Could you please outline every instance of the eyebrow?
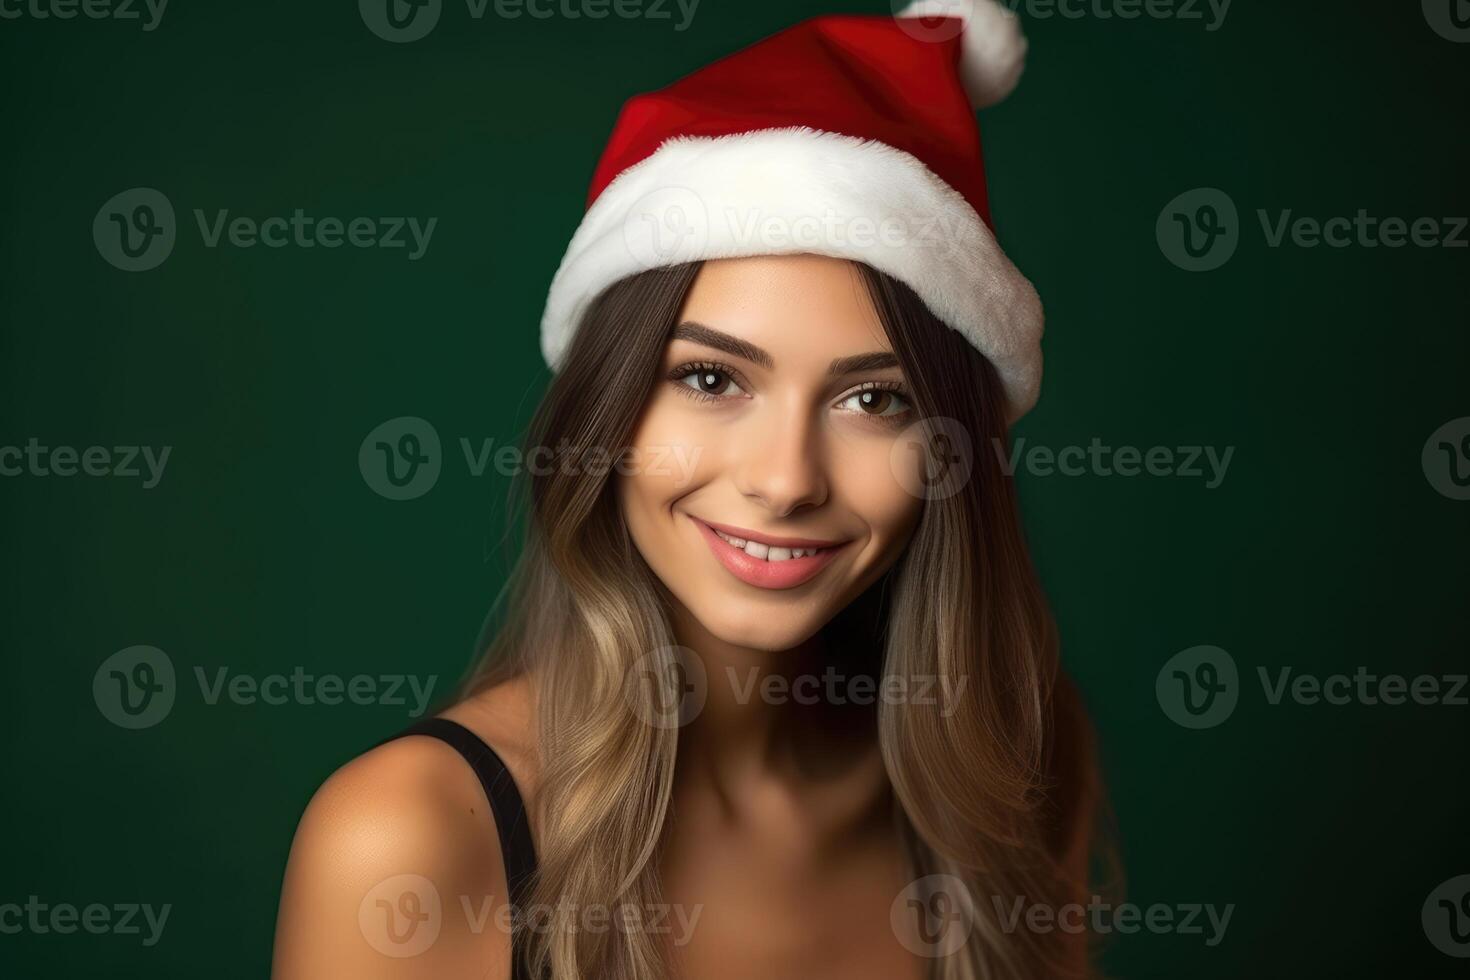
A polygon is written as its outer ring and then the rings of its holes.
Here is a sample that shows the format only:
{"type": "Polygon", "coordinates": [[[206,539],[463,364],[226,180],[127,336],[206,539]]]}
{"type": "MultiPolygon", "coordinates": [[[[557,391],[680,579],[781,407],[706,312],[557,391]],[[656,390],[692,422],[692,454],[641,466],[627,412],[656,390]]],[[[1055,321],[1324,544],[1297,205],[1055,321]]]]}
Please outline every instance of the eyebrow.
{"type": "Polygon", "coordinates": [[[670,339],[684,339],[720,350],[759,365],[767,370],[774,368],[774,360],[768,352],[757,346],[730,335],[693,321],[684,321],[674,327],[670,335],[670,339]]]}
{"type": "MultiPolygon", "coordinates": [[[[768,370],[773,369],[775,364],[774,359],[767,351],[753,344],[694,321],[684,321],[675,326],[671,332],[670,339],[683,339],[714,348],[756,364],[768,370]]],[[[835,359],[829,364],[828,377],[840,377],[852,373],[900,366],[897,357],[891,351],[875,351],[835,359]]]]}

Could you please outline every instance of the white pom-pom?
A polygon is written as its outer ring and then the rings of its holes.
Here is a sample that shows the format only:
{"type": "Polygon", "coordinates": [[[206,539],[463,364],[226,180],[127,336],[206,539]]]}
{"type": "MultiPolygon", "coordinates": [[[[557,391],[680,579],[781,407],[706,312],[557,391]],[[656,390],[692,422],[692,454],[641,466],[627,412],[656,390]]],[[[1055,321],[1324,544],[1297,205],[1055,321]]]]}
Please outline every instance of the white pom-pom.
{"type": "Polygon", "coordinates": [[[1015,87],[1023,70],[1027,45],[1017,15],[994,0],[914,0],[896,14],[899,18],[952,17],[963,20],[961,79],[972,106],[978,110],[1004,100],[1015,87]]]}

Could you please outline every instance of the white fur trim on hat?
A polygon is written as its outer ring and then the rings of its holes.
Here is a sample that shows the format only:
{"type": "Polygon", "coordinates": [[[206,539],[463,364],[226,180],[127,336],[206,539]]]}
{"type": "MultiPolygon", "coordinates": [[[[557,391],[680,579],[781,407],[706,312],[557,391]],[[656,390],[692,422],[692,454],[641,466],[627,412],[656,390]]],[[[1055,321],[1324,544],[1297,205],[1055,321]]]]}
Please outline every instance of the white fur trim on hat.
{"type": "Polygon", "coordinates": [[[986,108],[1003,100],[1013,91],[1023,70],[1027,44],[1016,13],[993,0],[914,0],[896,14],[898,18],[954,17],[963,21],[961,73],[962,82],[971,103],[977,109],[986,108]]]}
{"type": "Polygon", "coordinates": [[[617,176],[592,204],[573,237],[551,285],[541,325],[541,348],[554,371],[591,302],[613,282],[647,269],[706,259],[775,254],[812,253],[863,262],[911,286],[938,318],[962,334],[994,364],[1003,382],[1012,421],[1035,404],[1041,375],[1042,307],[1034,288],[1005,255],[971,204],[914,156],[879,142],[802,127],[756,131],[721,137],[675,137],[664,142],[654,154],[617,176]]]}

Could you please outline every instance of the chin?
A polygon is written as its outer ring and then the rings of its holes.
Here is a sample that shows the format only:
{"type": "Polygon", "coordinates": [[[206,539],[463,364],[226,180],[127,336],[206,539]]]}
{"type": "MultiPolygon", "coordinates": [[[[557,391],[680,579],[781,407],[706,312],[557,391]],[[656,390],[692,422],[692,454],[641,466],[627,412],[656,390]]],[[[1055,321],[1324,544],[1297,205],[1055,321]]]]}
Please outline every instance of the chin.
{"type": "Polygon", "coordinates": [[[776,599],[761,601],[721,601],[716,608],[703,608],[701,603],[688,607],[690,612],[710,634],[722,642],[765,652],[780,652],[798,647],[817,633],[830,617],[813,615],[810,607],[791,600],[776,599]],[[783,601],[791,604],[789,611],[778,608],[783,601]]]}

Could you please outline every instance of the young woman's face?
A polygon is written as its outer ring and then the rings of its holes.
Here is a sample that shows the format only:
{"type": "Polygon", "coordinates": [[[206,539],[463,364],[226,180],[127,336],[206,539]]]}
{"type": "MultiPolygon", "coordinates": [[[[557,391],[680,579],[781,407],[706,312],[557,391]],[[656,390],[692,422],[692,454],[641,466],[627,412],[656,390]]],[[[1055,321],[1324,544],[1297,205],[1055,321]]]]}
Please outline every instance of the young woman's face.
{"type": "Polygon", "coordinates": [[[858,270],[843,260],[807,255],[708,260],[699,272],[664,351],[658,376],[632,438],[638,464],[617,478],[619,502],[637,548],[670,593],[714,636],[731,644],[765,650],[790,649],[810,637],[892,565],[906,544],[920,515],[922,500],[904,488],[915,486],[918,454],[894,451],[901,433],[918,419],[900,369],[858,270]]]}

